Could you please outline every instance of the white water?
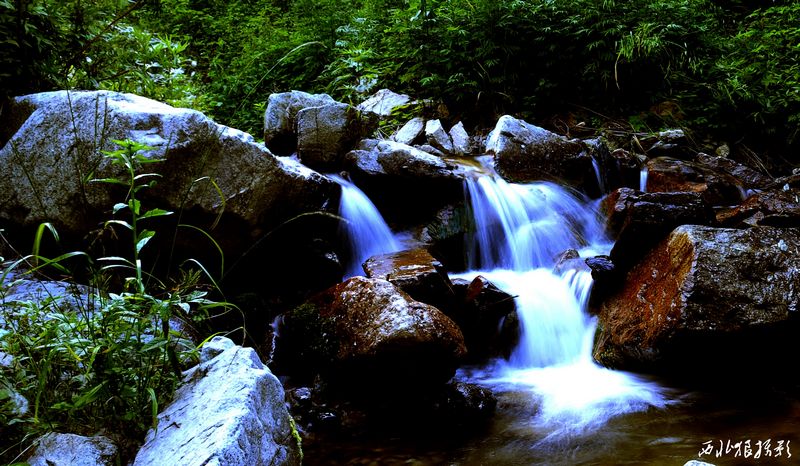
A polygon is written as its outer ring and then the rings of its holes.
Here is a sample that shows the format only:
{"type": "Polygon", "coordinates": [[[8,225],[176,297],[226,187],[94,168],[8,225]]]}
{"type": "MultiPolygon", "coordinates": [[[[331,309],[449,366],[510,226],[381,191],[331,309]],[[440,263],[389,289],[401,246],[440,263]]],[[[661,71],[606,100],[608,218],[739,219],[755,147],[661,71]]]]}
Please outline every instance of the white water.
{"type": "Polygon", "coordinates": [[[335,175],[328,176],[341,186],[342,191],[339,209],[339,215],[346,220],[341,228],[349,243],[351,253],[345,266],[345,278],[363,274],[362,263],[370,257],[375,255],[399,251],[401,247],[378,210],[365,194],[351,182],[335,175]]]}
{"type": "Polygon", "coordinates": [[[532,400],[530,417],[522,417],[524,426],[544,432],[542,442],[560,442],[595,430],[615,416],[667,405],[659,387],[627,373],[608,370],[594,363],[591,355],[596,321],[585,312],[592,283],[591,275],[586,269],[570,269],[557,276],[553,270],[558,255],[568,249],[576,249],[584,257],[607,253],[612,245],[604,236],[602,220],[587,201],[556,185],[544,182],[525,185],[510,184],[491,174],[467,180],[465,189],[477,229],[468,246],[470,272],[460,275],[466,279],[481,274],[515,297],[522,333],[519,344],[508,361],[499,361],[484,370],[473,373],[470,377],[501,391],[529,391],[532,400]]]}
{"type": "Polygon", "coordinates": [[[643,166],[640,172],[640,191],[642,192],[646,192],[647,183],[648,175],[648,170],[646,166],[643,166]]]}

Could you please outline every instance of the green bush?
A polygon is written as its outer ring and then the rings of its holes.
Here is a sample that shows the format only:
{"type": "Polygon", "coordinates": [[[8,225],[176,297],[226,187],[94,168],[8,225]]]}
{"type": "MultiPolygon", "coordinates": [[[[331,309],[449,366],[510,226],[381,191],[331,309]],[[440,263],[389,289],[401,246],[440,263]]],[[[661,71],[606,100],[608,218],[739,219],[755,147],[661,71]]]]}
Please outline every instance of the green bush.
{"type": "MultiPolygon", "coordinates": [[[[106,227],[127,231],[130,241],[128,257],[103,257],[94,262],[83,253],[72,253],[48,260],[35,255],[23,257],[7,267],[2,275],[3,294],[19,280],[51,267],[67,273],[62,264],[68,259],[84,256],[95,270],[91,287],[86,288],[87,297],[78,305],[57,295],[43,301],[7,302],[0,309],[0,318],[4,323],[0,336],[0,351],[13,356],[11,367],[0,370],[0,427],[7,449],[0,459],[8,459],[21,452],[32,437],[47,431],[60,430],[88,435],[101,431],[119,441],[135,444],[155,422],[159,408],[169,401],[181,376],[181,371],[197,359],[197,351],[193,342],[175,328],[176,323],[188,324],[208,316],[212,309],[226,308],[230,305],[209,300],[206,291],[198,286],[199,271],[189,271],[176,286],[169,288],[145,271],[139,255],[156,233],[144,228],[151,219],[172,214],[161,209],[144,210],[139,199],[141,191],[151,187],[157,175],[140,172],[142,166],[160,161],[140,154],[149,148],[131,141],[117,141],[121,148],[104,155],[121,170],[121,176],[93,181],[121,185],[127,189],[126,199],[113,207],[115,217],[106,222],[106,227]],[[16,411],[10,401],[16,394],[23,396],[31,407],[25,412],[16,411]],[[121,282],[121,288],[113,290],[108,283],[121,282]],[[18,268],[10,284],[5,281],[18,268]]],[[[42,228],[37,236],[34,251],[38,249],[42,228]]]]}

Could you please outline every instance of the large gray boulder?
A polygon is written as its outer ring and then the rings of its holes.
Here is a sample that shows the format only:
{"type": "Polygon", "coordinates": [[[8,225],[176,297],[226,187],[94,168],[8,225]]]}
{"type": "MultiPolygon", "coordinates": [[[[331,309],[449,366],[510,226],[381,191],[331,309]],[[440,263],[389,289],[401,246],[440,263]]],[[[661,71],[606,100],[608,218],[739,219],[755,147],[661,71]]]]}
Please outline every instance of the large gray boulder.
{"type": "Polygon", "coordinates": [[[624,285],[601,305],[594,358],[608,366],[655,371],[668,368],[683,372],[723,370],[756,361],[760,364],[781,363],[800,336],[800,234],[797,230],[762,227],[741,230],[685,225],[676,229],[628,273],[624,285]]]}
{"type": "Polygon", "coordinates": [[[486,152],[494,155],[497,170],[507,181],[524,182],[540,180],[552,180],[565,182],[575,187],[582,188],[589,184],[596,184],[592,160],[585,145],[579,142],[568,140],[561,136],[505,114],[498,121],[496,126],[488,136],[486,142],[486,152]]]}
{"type": "Polygon", "coordinates": [[[300,111],[306,108],[325,106],[338,103],[327,94],[311,94],[300,91],[291,91],[289,92],[270,94],[264,117],[264,140],[268,147],[276,153],[282,155],[288,155],[295,151],[297,141],[297,116],[300,111]]]}
{"type": "Polygon", "coordinates": [[[0,169],[5,174],[0,180],[0,223],[25,228],[47,221],[54,223],[61,233],[80,237],[110,216],[110,207],[125,194],[106,184],[89,182],[93,179],[120,174],[100,152],[117,149],[114,140],[131,139],[154,147],[145,156],[163,158],[163,162],[146,165],[146,171],[160,174],[158,186],[142,192],[146,204],[192,215],[183,219],[206,229],[224,209],[224,220],[216,231],[223,238],[225,228],[234,229],[238,240],[227,245],[233,248],[247,242],[240,240],[303,212],[320,209],[339,188],[328,179],[292,160],[275,157],[248,134],[216,123],[197,111],[177,108],[135,95],[104,91],[90,92],[57,91],[15,98],[2,122],[11,126],[10,137],[0,150],[0,169]]]}
{"type": "Polygon", "coordinates": [[[37,441],[35,453],[26,461],[32,466],[110,466],[116,464],[117,448],[110,440],[103,436],[86,437],[73,434],[59,433],[47,433],[37,441]]]}
{"type": "Polygon", "coordinates": [[[374,114],[380,118],[388,118],[396,108],[409,104],[412,100],[408,95],[402,94],[398,94],[388,89],[381,89],[361,103],[355,108],[361,112],[365,112],[374,114]]]}
{"type": "Polygon", "coordinates": [[[302,109],[297,114],[297,152],[300,159],[307,166],[322,170],[329,170],[337,168],[340,163],[339,158],[350,149],[361,135],[360,120],[356,110],[349,105],[339,102],[327,105],[302,109]]]}
{"type": "Polygon", "coordinates": [[[358,150],[350,152],[346,157],[346,166],[355,174],[363,176],[384,176],[404,178],[410,180],[416,179],[443,180],[460,180],[455,167],[436,156],[402,143],[382,139],[371,151],[358,150]]]}
{"type": "Polygon", "coordinates": [[[284,401],[284,391],[279,381],[262,363],[253,349],[237,346],[225,338],[216,337],[209,344],[214,350],[204,350],[204,362],[185,373],[182,386],[177,390],[174,401],[159,414],[157,428],[150,430],[133,464],[137,466],[163,465],[202,466],[296,465],[301,463],[299,440],[284,401]]]}

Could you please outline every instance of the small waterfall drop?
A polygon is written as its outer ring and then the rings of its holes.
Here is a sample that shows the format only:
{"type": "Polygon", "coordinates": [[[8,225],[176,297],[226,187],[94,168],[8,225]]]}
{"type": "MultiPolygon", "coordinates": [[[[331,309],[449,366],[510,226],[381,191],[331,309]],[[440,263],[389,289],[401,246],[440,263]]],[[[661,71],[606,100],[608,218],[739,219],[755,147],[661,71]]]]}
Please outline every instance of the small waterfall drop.
{"type": "Polygon", "coordinates": [[[363,274],[362,264],[365,260],[374,255],[399,251],[401,247],[378,210],[366,195],[351,182],[337,175],[327,175],[333,180],[340,185],[342,190],[339,211],[339,215],[347,221],[342,223],[342,233],[348,240],[350,247],[350,256],[346,265],[345,278],[363,274]]]}
{"type": "Polygon", "coordinates": [[[648,175],[648,169],[646,165],[641,168],[640,175],[640,186],[639,190],[642,192],[646,192],[648,175]]]}
{"type": "Polygon", "coordinates": [[[562,441],[594,430],[614,416],[646,409],[651,406],[662,407],[666,404],[659,387],[627,373],[608,370],[596,364],[591,355],[597,320],[586,312],[592,281],[590,272],[583,268],[571,268],[559,273],[554,272],[558,255],[569,249],[576,249],[582,258],[609,253],[612,243],[605,237],[602,219],[587,199],[551,183],[510,184],[491,172],[465,181],[465,194],[474,217],[475,231],[466,246],[470,271],[459,275],[465,278],[483,275],[503,290],[515,296],[521,327],[520,341],[508,361],[499,361],[485,371],[472,374],[478,381],[500,389],[529,390],[538,404],[528,423],[546,433],[543,441],[562,441]]]}

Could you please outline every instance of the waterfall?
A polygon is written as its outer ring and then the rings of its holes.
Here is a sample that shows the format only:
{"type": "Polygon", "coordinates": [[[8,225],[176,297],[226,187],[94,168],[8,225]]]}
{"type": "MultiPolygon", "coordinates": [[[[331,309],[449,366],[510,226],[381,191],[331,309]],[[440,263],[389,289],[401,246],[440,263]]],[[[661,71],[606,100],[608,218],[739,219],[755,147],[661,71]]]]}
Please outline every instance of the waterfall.
{"type": "Polygon", "coordinates": [[[589,202],[578,194],[548,182],[541,182],[523,185],[508,183],[492,172],[465,181],[465,196],[474,217],[475,231],[466,245],[470,272],[460,275],[466,279],[481,274],[515,297],[521,328],[520,341],[508,361],[500,361],[479,376],[481,383],[505,387],[510,384],[519,389],[530,390],[539,402],[532,423],[548,432],[548,441],[585,433],[600,427],[612,416],[666,405],[659,387],[628,373],[611,371],[594,363],[591,354],[596,322],[586,311],[592,279],[588,268],[572,268],[559,273],[554,271],[558,256],[566,250],[576,249],[582,258],[607,253],[613,244],[605,237],[603,220],[589,202]]]}
{"type": "Polygon", "coordinates": [[[335,175],[327,175],[341,186],[341,197],[339,209],[339,215],[346,221],[342,223],[341,229],[349,244],[350,256],[346,265],[345,278],[363,274],[362,263],[370,257],[379,254],[394,252],[400,250],[400,246],[379,211],[366,195],[357,187],[353,183],[335,175]]]}
{"type": "Polygon", "coordinates": [[[641,168],[640,175],[640,190],[641,192],[645,192],[647,191],[646,186],[647,188],[648,170],[646,165],[641,168]]]}

